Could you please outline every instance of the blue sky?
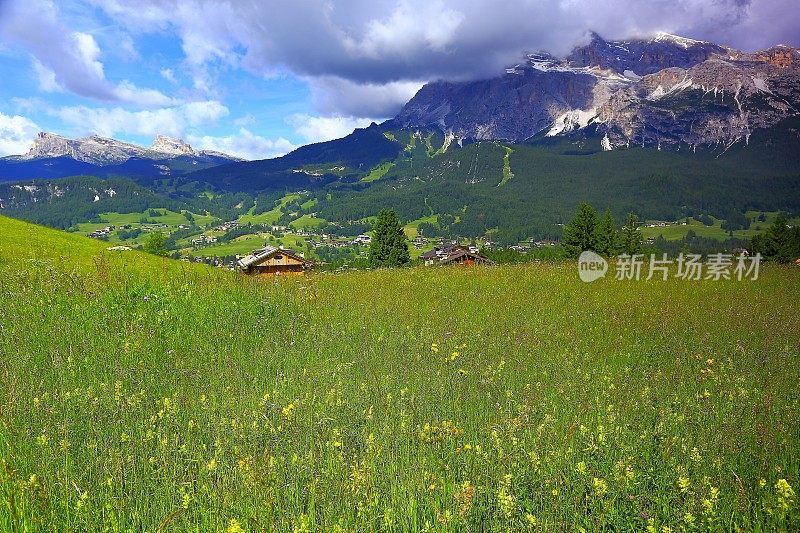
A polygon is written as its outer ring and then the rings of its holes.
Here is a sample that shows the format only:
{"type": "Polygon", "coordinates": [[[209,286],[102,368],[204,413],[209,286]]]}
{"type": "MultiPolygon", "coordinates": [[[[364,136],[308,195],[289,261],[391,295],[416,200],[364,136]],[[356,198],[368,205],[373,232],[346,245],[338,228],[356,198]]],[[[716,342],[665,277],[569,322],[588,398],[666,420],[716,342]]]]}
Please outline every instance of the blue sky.
{"type": "Polygon", "coordinates": [[[593,30],[608,38],[642,36],[664,31],[725,44],[749,51],[781,43],[797,45],[800,23],[793,0],[519,0],[499,3],[491,0],[463,0],[457,3],[436,0],[137,0],[0,0],[0,156],[26,152],[38,130],[49,131],[72,137],[97,134],[148,145],[158,133],[184,138],[196,147],[221,150],[248,158],[274,157],[305,143],[330,139],[391,116],[427,81],[435,79],[463,80],[495,75],[527,50],[545,49],[562,55],[593,30]]]}

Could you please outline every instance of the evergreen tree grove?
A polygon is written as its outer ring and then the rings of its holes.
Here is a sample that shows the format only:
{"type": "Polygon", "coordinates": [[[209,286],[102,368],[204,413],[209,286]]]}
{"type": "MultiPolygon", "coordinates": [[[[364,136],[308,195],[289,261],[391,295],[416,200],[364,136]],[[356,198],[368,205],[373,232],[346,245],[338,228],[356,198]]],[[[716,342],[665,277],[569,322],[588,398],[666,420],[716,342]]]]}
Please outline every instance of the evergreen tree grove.
{"type": "Polygon", "coordinates": [[[754,236],[751,241],[751,245],[753,253],[760,253],[764,258],[783,263],[788,263],[800,257],[800,228],[790,228],[786,217],[783,213],[779,213],[775,220],[766,231],[762,234],[754,236]]]}
{"type": "Polygon", "coordinates": [[[564,232],[563,245],[569,256],[576,257],[583,251],[588,250],[596,250],[597,244],[596,235],[596,231],[598,224],[598,219],[597,214],[593,207],[584,201],[580,206],[578,212],[572,220],[564,226],[563,231],[564,232]]]}
{"type": "Polygon", "coordinates": [[[369,261],[371,267],[386,267],[399,266],[410,262],[410,257],[406,237],[397,214],[394,210],[381,209],[374,226],[372,239],[369,251],[369,261]]]}

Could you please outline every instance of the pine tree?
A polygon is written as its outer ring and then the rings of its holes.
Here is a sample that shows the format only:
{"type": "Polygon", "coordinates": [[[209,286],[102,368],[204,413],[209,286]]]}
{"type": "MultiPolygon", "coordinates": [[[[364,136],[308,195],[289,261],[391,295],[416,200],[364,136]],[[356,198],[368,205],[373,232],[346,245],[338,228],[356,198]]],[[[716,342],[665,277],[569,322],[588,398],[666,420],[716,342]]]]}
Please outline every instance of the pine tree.
{"type": "Polygon", "coordinates": [[[373,234],[369,252],[369,262],[372,267],[390,267],[403,265],[411,261],[406,237],[396,212],[392,210],[381,209],[373,229],[373,234]]]}
{"type": "Polygon", "coordinates": [[[576,257],[584,250],[596,250],[596,229],[598,225],[598,221],[597,214],[593,207],[584,201],[580,206],[578,212],[575,216],[563,229],[564,234],[563,245],[569,256],[576,257]]]}
{"type": "Polygon", "coordinates": [[[617,252],[617,243],[618,239],[617,230],[611,212],[607,209],[595,230],[595,247],[594,251],[603,256],[614,256],[617,252]]]}
{"type": "Polygon", "coordinates": [[[787,218],[783,213],[779,213],[775,220],[764,233],[753,237],[751,244],[754,253],[760,253],[763,257],[783,263],[788,263],[800,256],[800,232],[797,228],[793,229],[789,228],[787,218]]]}
{"type": "Polygon", "coordinates": [[[630,255],[642,253],[642,246],[643,238],[639,226],[638,217],[633,213],[628,214],[628,219],[621,231],[619,241],[619,249],[622,253],[630,255]]]}

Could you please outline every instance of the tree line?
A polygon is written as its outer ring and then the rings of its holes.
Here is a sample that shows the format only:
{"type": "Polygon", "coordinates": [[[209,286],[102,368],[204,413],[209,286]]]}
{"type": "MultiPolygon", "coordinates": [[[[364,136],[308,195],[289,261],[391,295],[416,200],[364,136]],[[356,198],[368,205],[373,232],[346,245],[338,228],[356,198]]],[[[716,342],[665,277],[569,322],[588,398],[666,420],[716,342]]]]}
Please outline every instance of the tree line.
{"type": "Polygon", "coordinates": [[[595,209],[586,202],[580,204],[578,212],[563,228],[563,236],[562,245],[568,257],[577,257],[582,251],[590,250],[604,256],[613,256],[619,254],[637,254],[643,252],[643,237],[639,228],[639,221],[636,213],[629,213],[626,223],[618,231],[610,210],[606,210],[603,216],[599,217],[595,209]]]}

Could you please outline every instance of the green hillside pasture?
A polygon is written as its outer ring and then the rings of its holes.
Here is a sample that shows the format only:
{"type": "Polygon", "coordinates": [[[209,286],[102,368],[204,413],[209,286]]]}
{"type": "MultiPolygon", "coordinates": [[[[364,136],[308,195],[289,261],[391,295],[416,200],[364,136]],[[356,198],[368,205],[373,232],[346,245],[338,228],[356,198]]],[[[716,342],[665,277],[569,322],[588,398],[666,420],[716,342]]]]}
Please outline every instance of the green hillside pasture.
{"type": "Polygon", "coordinates": [[[305,214],[289,223],[289,226],[292,228],[302,230],[314,230],[321,227],[326,225],[327,223],[324,219],[318,218],[308,214],[305,214]]]}
{"type": "Polygon", "coordinates": [[[268,211],[255,215],[253,213],[254,208],[252,208],[245,214],[238,218],[238,222],[241,224],[273,224],[280,218],[282,213],[281,210],[287,204],[302,197],[299,193],[292,193],[286,195],[279,200],[274,208],[268,211]]]}
{"type": "Polygon", "coordinates": [[[270,245],[293,249],[302,252],[305,248],[305,242],[303,237],[292,235],[285,235],[279,239],[267,233],[262,234],[252,234],[240,237],[232,241],[199,248],[189,251],[193,255],[203,257],[216,257],[240,255],[246,255],[257,249],[264,247],[265,243],[270,245]]]}
{"type": "Polygon", "coordinates": [[[386,162],[379,165],[372,169],[367,175],[363,177],[360,181],[366,183],[376,181],[380,179],[386,175],[393,167],[394,163],[390,162],[386,162]]]}
{"type": "MultiPolygon", "coordinates": [[[[99,215],[101,222],[97,223],[91,222],[78,224],[72,228],[81,235],[87,235],[96,230],[112,225],[116,226],[118,230],[126,225],[130,225],[131,229],[142,228],[141,219],[147,218],[149,224],[164,224],[169,227],[163,230],[167,233],[177,230],[179,225],[191,223],[184,214],[164,209],[156,209],[161,215],[151,217],[148,210],[142,212],[126,213],[103,213],[99,215]]],[[[148,236],[144,231],[137,239],[122,241],[114,231],[109,235],[109,242],[113,244],[123,244],[140,243],[148,236]]],[[[216,217],[209,215],[192,214],[195,225],[204,226],[219,221],[216,217]]]]}
{"type": "MultiPolygon", "coordinates": [[[[689,230],[694,231],[697,236],[707,238],[716,239],[722,241],[730,237],[729,232],[721,228],[723,220],[711,217],[714,223],[708,226],[690,217],[686,225],[681,225],[682,220],[678,224],[665,227],[656,227],[652,228],[646,227],[641,228],[642,233],[645,238],[655,238],[661,235],[667,240],[679,240],[685,237],[689,230]]],[[[744,215],[751,220],[750,228],[733,231],[733,237],[744,240],[750,239],[754,236],[765,231],[774,220],[778,212],[765,212],[765,221],[757,221],[760,212],[749,211],[744,215]]],[[[790,224],[800,223],[800,219],[791,219],[790,224]]]]}
{"type": "Polygon", "coordinates": [[[377,531],[646,530],[797,530],[800,526],[797,497],[800,469],[800,331],[796,326],[800,288],[798,269],[767,265],[757,281],[579,282],[573,265],[535,264],[478,268],[412,268],[264,281],[129,253],[124,271],[96,258],[107,256],[98,243],[0,219],[0,351],[0,459],[0,531],[377,531]]]}

